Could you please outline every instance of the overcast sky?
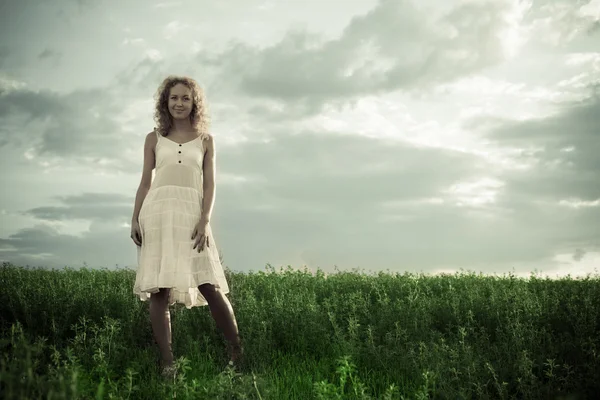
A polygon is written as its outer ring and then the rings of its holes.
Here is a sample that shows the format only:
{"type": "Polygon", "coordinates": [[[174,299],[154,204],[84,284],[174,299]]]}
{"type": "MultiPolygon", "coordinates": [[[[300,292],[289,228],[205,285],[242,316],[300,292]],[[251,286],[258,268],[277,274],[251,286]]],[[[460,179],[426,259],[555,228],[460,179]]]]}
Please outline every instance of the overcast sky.
{"type": "Polygon", "coordinates": [[[263,271],[266,265],[348,270],[437,273],[470,270],[485,274],[514,272],[526,277],[534,270],[551,277],[599,272],[600,245],[600,0],[519,1],[515,0],[465,1],[430,0],[254,1],[40,0],[0,2],[0,259],[22,265],[57,268],[72,267],[136,268],[136,247],[130,237],[130,222],[142,171],[144,137],[153,127],[154,94],[162,80],[170,74],[193,76],[206,91],[217,152],[216,195],[211,226],[226,266],[235,271],[263,271]]]}

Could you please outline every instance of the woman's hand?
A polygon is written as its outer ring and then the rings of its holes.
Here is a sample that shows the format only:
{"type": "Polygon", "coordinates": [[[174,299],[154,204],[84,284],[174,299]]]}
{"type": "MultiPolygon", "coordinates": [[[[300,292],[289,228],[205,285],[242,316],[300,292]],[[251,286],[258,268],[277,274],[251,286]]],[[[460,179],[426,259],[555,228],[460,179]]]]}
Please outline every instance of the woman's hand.
{"type": "Polygon", "coordinates": [[[192,240],[196,239],[193,248],[194,250],[197,246],[200,253],[204,248],[205,243],[207,247],[210,247],[208,234],[207,229],[208,222],[201,220],[195,227],[192,234],[192,240]]]}
{"type": "Polygon", "coordinates": [[[138,222],[136,221],[132,221],[131,234],[130,236],[134,242],[137,246],[141,246],[142,244],[142,239],[141,230],[138,222]]]}

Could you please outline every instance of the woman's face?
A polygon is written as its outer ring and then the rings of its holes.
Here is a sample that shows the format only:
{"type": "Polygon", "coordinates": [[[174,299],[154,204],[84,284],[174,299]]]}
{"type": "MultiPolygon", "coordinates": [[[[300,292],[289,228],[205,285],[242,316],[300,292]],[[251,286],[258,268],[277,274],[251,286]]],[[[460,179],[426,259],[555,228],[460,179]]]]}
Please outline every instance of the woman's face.
{"type": "Polygon", "coordinates": [[[180,83],[170,89],[168,104],[169,111],[174,119],[185,119],[189,118],[193,106],[192,91],[188,87],[180,83]]]}

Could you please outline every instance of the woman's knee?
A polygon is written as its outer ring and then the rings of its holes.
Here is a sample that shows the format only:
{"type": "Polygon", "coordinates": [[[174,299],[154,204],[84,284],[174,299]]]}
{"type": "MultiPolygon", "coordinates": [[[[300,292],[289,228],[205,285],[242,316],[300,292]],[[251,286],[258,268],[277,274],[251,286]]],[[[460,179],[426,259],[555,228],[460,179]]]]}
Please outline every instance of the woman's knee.
{"type": "Polygon", "coordinates": [[[198,288],[202,295],[206,298],[213,296],[217,291],[218,289],[214,284],[206,283],[205,284],[199,285],[198,288]]]}

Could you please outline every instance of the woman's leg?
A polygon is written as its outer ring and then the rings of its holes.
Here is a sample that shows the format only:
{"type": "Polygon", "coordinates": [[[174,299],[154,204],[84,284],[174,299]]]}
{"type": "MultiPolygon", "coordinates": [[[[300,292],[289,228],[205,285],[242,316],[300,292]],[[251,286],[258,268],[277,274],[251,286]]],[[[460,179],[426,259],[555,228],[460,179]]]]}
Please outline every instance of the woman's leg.
{"type": "Polygon", "coordinates": [[[151,294],[150,303],[150,315],[151,323],[155,339],[158,345],[162,360],[162,366],[164,367],[173,365],[173,356],[171,344],[172,342],[171,332],[170,313],[168,305],[168,300],[170,292],[170,288],[160,288],[160,292],[151,294]]]}
{"type": "Polygon", "coordinates": [[[230,357],[234,362],[240,358],[242,350],[240,337],[236,319],[231,305],[227,297],[212,284],[204,284],[197,287],[207,301],[213,318],[217,326],[221,331],[229,343],[230,347],[230,357]]]}

